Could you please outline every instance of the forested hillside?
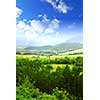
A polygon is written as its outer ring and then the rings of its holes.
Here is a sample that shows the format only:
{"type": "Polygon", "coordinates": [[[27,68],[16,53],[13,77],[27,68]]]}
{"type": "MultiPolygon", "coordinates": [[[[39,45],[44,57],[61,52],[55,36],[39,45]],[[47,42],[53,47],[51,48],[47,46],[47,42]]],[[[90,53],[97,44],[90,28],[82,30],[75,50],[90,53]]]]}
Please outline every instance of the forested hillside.
{"type": "Polygon", "coordinates": [[[16,99],[19,100],[84,100],[82,99],[83,97],[83,58],[81,57],[71,58],[65,57],[65,58],[47,59],[47,60],[36,58],[16,58],[16,95],[16,99]],[[61,65],[58,67],[52,66],[52,64],[61,65]],[[63,68],[61,64],[63,64],[65,65],[63,68]]]}

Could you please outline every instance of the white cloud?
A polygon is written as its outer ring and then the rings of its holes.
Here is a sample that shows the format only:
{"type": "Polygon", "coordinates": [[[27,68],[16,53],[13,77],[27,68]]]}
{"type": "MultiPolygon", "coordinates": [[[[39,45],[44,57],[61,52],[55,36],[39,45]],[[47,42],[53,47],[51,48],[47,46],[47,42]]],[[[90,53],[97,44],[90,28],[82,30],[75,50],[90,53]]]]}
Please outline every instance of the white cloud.
{"type": "Polygon", "coordinates": [[[49,25],[49,28],[55,29],[59,28],[59,23],[61,22],[57,19],[53,19],[49,25]]]}
{"type": "Polygon", "coordinates": [[[28,25],[23,21],[19,21],[17,25],[16,26],[16,31],[17,33],[21,33],[21,34],[30,29],[29,25],[28,25]]]}
{"type": "Polygon", "coordinates": [[[42,14],[40,14],[36,17],[42,17],[42,14]]]}
{"type": "Polygon", "coordinates": [[[41,17],[43,17],[43,20],[41,21],[45,22],[49,22],[51,20],[49,19],[48,18],[46,14],[45,14],[41,17]]]}
{"type": "Polygon", "coordinates": [[[60,1],[58,7],[57,8],[60,12],[67,13],[67,9],[68,9],[66,4],[64,2],[60,1]]]}
{"type": "Polygon", "coordinates": [[[16,18],[18,18],[22,13],[23,12],[20,8],[16,7],[16,18]]]}
{"type": "MultiPolygon", "coordinates": [[[[47,17],[47,15],[42,15],[42,19],[41,21],[39,20],[35,20],[35,19],[28,21],[27,22],[23,20],[24,21],[19,21],[16,26],[16,30],[17,36],[18,36],[20,37],[21,35],[21,38],[19,38],[20,39],[19,41],[22,41],[23,44],[23,40],[25,44],[30,45],[53,45],[64,42],[66,40],[66,36],[65,38],[62,34],[59,34],[59,27],[60,21],[57,19],[52,19],[52,20],[48,18],[47,17]],[[47,21],[47,18],[48,20],[48,22],[45,26],[45,23],[43,23],[47,21]]],[[[17,41],[18,39],[18,37],[17,37],[17,41]]]]}
{"type": "Polygon", "coordinates": [[[45,31],[45,33],[54,33],[54,30],[51,28],[47,28],[45,31]]]}
{"type": "Polygon", "coordinates": [[[63,14],[67,13],[67,12],[69,8],[65,3],[65,2],[62,1],[64,0],[42,0],[52,5],[53,7],[54,8],[60,12],[64,13],[63,14]]]}
{"type": "Polygon", "coordinates": [[[48,33],[53,33],[57,28],[58,30],[59,26],[60,21],[59,20],[55,18],[51,20],[48,18],[46,14],[42,15],[43,14],[40,14],[37,16],[42,18],[41,22],[39,21],[41,24],[42,22],[42,24],[45,28],[45,32],[48,33]]]}
{"type": "Polygon", "coordinates": [[[35,32],[42,33],[44,29],[44,28],[41,22],[37,20],[32,20],[31,23],[31,27],[35,32]]]}
{"type": "Polygon", "coordinates": [[[45,33],[53,33],[57,31],[55,30],[59,28],[59,23],[61,22],[57,19],[53,19],[49,24],[46,30],[45,29],[45,33]]]}
{"type": "Polygon", "coordinates": [[[66,41],[66,37],[62,35],[53,34],[49,34],[47,35],[43,35],[39,36],[37,42],[34,42],[39,44],[37,45],[54,45],[65,42],[66,41]]]}

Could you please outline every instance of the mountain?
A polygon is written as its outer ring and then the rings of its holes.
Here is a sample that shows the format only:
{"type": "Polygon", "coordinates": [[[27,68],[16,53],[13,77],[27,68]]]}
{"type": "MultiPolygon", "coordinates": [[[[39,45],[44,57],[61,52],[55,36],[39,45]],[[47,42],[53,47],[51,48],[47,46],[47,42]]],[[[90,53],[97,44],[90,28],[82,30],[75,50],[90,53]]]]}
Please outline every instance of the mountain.
{"type": "Polygon", "coordinates": [[[16,48],[16,50],[25,50],[23,49],[27,47],[22,45],[17,45],[16,48]]]}
{"type": "Polygon", "coordinates": [[[56,49],[59,51],[69,51],[79,49],[83,47],[84,46],[80,43],[61,43],[63,44],[59,44],[54,47],[56,49]]]}
{"type": "Polygon", "coordinates": [[[19,48],[21,50],[22,47],[22,50],[29,51],[29,50],[33,51],[31,50],[36,51],[42,51],[40,52],[45,51],[55,51],[59,52],[68,51],[79,49],[80,49],[84,46],[83,45],[82,43],[62,43],[57,45],[51,46],[52,45],[48,46],[34,46],[24,47],[25,46],[20,47],[22,46],[18,47],[18,45],[16,49],[18,50],[19,48]]]}

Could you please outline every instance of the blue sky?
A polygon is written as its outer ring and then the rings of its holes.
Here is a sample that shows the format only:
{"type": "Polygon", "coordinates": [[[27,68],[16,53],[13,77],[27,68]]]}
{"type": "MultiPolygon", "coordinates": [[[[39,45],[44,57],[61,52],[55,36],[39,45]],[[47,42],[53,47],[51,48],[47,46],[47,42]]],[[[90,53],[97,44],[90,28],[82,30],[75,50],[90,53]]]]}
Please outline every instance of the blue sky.
{"type": "Polygon", "coordinates": [[[17,45],[53,45],[65,42],[73,38],[73,39],[77,37],[77,40],[82,39],[83,31],[83,1],[81,0],[17,0],[16,3],[16,37],[17,45]]]}

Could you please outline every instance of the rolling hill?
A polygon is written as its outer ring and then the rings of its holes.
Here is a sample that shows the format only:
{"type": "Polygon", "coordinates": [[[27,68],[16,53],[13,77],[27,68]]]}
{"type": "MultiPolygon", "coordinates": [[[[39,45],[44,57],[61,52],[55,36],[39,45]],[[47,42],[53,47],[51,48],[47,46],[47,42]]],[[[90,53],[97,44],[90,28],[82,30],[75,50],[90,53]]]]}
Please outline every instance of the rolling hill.
{"type": "Polygon", "coordinates": [[[78,49],[80,49],[84,46],[83,45],[82,43],[62,43],[57,45],[54,45],[50,46],[52,45],[48,46],[31,46],[27,47],[23,46],[17,46],[16,49],[17,50],[32,51],[39,51],[44,52],[45,51],[54,52],[52,51],[61,52],[70,51],[78,49]]]}

